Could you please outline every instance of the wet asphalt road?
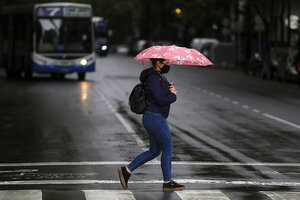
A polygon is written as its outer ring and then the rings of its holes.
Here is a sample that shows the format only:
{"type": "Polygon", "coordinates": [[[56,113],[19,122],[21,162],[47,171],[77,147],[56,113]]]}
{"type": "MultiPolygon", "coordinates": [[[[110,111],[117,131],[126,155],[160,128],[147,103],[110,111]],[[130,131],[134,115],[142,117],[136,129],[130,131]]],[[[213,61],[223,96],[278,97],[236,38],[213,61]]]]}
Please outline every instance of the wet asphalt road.
{"type": "MultiPolygon", "coordinates": [[[[87,81],[78,82],[75,75],[68,75],[65,80],[52,80],[46,75],[35,75],[32,81],[21,80],[17,81],[10,80],[0,81],[0,200],[4,199],[6,192],[29,190],[41,191],[43,199],[86,199],[87,191],[112,190],[121,195],[121,187],[118,181],[117,168],[133,159],[148,146],[147,136],[141,124],[141,117],[130,112],[128,105],[128,97],[132,88],[138,81],[139,74],[143,68],[140,63],[125,55],[111,55],[97,58],[97,73],[87,74],[87,81]]],[[[172,173],[174,179],[186,184],[188,191],[201,190],[196,198],[189,194],[191,199],[200,199],[206,195],[208,199],[275,199],[274,195],[287,199],[300,199],[300,88],[292,84],[262,80],[258,78],[246,76],[239,71],[194,67],[174,66],[166,77],[173,82],[178,90],[178,101],[171,106],[171,111],[168,119],[174,144],[172,173]]],[[[129,183],[129,188],[135,199],[186,199],[176,193],[161,193],[162,179],[159,160],[154,161],[136,170],[129,183]]]]}

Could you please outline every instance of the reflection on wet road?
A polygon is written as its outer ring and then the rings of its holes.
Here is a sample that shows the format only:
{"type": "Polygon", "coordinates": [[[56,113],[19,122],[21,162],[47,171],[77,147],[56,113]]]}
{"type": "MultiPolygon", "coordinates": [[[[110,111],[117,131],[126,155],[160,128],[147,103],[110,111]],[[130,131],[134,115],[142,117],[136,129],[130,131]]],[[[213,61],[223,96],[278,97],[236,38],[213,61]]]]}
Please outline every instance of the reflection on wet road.
{"type": "Polygon", "coordinates": [[[136,170],[129,183],[129,190],[122,192],[116,169],[132,160],[148,146],[147,135],[141,123],[141,116],[132,114],[128,106],[128,96],[133,86],[139,81],[138,77],[143,67],[130,57],[122,55],[111,55],[97,60],[97,73],[87,74],[87,81],[78,82],[76,75],[70,75],[64,80],[52,80],[46,76],[36,75],[32,81],[18,80],[8,80],[0,84],[0,199],[17,199],[23,197],[30,199],[109,199],[154,199],[300,199],[300,150],[299,146],[300,132],[300,91],[296,85],[262,80],[257,78],[249,77],[238,71],[182,66],[173,66],[167,77],[173,81],[178,91],[178,100],[172,106],[168,120],[174,143],[172,172],[174,179],[187,185],[187,191],[174,193],[161,193],[162,179],[159,159],[153,161],[136,170]]]}

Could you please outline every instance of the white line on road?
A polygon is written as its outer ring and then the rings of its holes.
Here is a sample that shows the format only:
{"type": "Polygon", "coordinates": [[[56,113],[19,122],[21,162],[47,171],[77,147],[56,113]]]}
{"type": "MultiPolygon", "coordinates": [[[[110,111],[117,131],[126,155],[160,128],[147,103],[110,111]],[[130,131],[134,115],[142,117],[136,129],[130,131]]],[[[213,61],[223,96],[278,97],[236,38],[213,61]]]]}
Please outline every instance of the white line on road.
{"type": "MultiPolygon", "coordinates": [[[[130,162],[126,161],[86,161],[88,162],[83,161],[81,162],[47,162],[25,163],[0,163],[0,167],[17,167],[48,166],[86,166],[111,165],[126,165],[130,162]]],[[[188,165],[209,166],[263,166],[284,167],[300,167],[300,163],[289,163],[257,162],[250,162],[246,163],[242,162],[204,162],[198,161],[200,162],[194,161],[172,161],[172,165],[188,165]]],[[[151,161],[146,163],[144,164],[146,165],[160,165],[160,161],[151,161]]]]}
{"type": "MultiPolygon", "coordinates": [[[[263,113],[262,115],[271,119],[278,121],[287,125],[289,125],[298,129],[300,129],[300,125],[296,124],[293,123],[282,119],[271,115],[266,113],[263,113]]],[[[213,95],[216,93],[212,92],[211,92],[205,89],[203,89],[201,90],[205,93],[210,93],[208,94],[213,95]]],[[[253,109],[252,111],[256,113],[261,113],[261,111],[257,109],[253,109]]],[[[243,108],[248,109],[251,107],[247,105],[242,105],[243,108]]],[[[237,101],[232,101],[233,104],[238,105],[239,105],[239,102],[237,101]]],[[[229,98],[225,97],[224,96],[223,100],[227,101],[231,100],[229,98]]],[[[214,95],[218,98],[220,98],[219,95],[214,95]]]]}
{"type": "Polygon", "coordinates": [[[252,111],[256,113],[260,113],[261,111],[257,109],[253,109],[252,111]]]}
{"type": "Polygon", "coordinates": [[[249,107],[250,106],[246,105],[241,106],[245,109],[249,109],[249,107]]]}
{"type": "Polygon", "coordinates": [[[105,103],[110,110],[117,118],[126,129],[132,136],[136,141],[139,147],[145,151],[148,150],[146,147],[145,143],[141,140],[141,138],[137,135],[133,129],[123,116],[115,110],[109,101],[105,96],[100,90],[96,89],[97,92],[101,98],[105,103]]]}
{"type": "Polygon", "coordinates": [[[20,169],[16,170],[12,170],[0,171],[0,175],[2,173],[27,173],[38,172],[38,169],[20,169]]]}
{"type": "MultiPolygon", "coordinates": [[[[192,179],[176,179],[176,183],[177,182],[181,184],[211,184],[234,185],[241,185],[264,186],[281,186],[298,187],[300,186],[300,182],[292,182],[270,181],[262,181],[258,180],[254,181],[236,180],[226,180],[192,179]]],[[[0,181],[0,186],[15,185],[76,185],[81,184],[79,185],[88,184],[118,184],[121,182],[118,180],[30,180],[28,181],[0,181]]],[[[163,180],[150,180],[146,181],[130,181],[130,184],[159,184],[163,183],[163,180]]]]}
{"type": "Polygon", "coordinates": [[[82,191],[86,194],[85,195],[86,200],[135,200],[135,198],[132,192],[128,190],[84,190],[82,191]]]}
{"type": "Polygon", "coordinates": [[[288,121],[282,119],[271,115],[266,113],[263,113],[263,116],[267,117],[274,120],[278,121],[287,125],[293,126],[294,127],[300,129],[300,125],[298,125],[288,121]]]}
{"type": "Polygon", "coordinates": [[[8,190],[6,191],[0,191],[0,200],[34,200],[41,200],[42,198],[42,191],[38,190],[16,190],[10,191],[12,190],[8,190]]]}
{"type": "Polygon", "coordinates": [[[181,199],[184,200],[230,200],[227,196],[220,191],[216,190],[185,190],[183,191],[176,191],[176,192],[181,199]]]}
{"type": "Polygon", "coordinates": [[[237,101],[233,101],[233,104],[238,105],[240,103],[237,101]]]}
{"type": "Polygon", "coordinates": [[[274,200],[300,200],[300,197],[299,192],[282,192],[266,191],[261,191],[261,193],[263,193],[269,197],[274,200]]]}

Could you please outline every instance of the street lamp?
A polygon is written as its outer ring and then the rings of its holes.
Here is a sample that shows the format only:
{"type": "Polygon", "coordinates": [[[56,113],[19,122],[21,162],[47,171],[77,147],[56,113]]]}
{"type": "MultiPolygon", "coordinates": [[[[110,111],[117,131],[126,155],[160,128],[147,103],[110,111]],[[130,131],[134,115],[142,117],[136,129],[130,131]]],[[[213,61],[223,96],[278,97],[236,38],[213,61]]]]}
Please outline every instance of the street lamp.
{"type": "Polygon", "coordinates": [[[176,14],[180,15],[182,12],[180,8],[176,8],[175,10],[176,14]]]}

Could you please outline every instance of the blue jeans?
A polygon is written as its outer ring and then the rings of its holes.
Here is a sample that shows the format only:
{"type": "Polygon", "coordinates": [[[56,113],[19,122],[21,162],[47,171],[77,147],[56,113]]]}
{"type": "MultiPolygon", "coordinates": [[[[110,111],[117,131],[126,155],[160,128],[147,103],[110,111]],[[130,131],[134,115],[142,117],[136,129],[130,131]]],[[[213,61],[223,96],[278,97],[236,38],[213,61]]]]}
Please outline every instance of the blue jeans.
{"type": "Polygon", "coordinates": [[[150,145],[150,149],[148,151],[144,152],[135,158],[127,167],[133,172],[137,168],[147,162],[155,158],[162,152],[161,161],[161,165],[164,181],[168,181],[172,179],[171,174],[171,162],[173,145],[170,131],[166,119],[160,114],[146,111],[143,116],[143,124],[148,133],[150,145]]]}

